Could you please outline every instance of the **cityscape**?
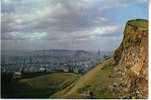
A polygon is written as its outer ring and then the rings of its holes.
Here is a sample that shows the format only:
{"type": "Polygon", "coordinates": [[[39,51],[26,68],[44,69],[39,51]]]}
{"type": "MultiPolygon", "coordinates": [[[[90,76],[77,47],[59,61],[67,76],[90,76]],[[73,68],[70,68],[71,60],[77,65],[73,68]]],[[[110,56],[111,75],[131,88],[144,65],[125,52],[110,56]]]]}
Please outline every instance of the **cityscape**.
{"type": "Polygon", "coordinates": [[[55,50],[44,50],[32,51],[24,53],[21,55],[12,55],[9,53],[6,55],[2,55],[2,64],[1,71],[4,72],[8,73],[11,72],[47,72],[70,72],[83,74],[85,73],[99,63],[105,59],[106,59],[112,55],[112,52],[102,52],[98,50],[97,52],[90,52],[82,50],[57,50],[53,49],[55,50]],[[8,55],[9,54],[11,55],[8,55]]]}

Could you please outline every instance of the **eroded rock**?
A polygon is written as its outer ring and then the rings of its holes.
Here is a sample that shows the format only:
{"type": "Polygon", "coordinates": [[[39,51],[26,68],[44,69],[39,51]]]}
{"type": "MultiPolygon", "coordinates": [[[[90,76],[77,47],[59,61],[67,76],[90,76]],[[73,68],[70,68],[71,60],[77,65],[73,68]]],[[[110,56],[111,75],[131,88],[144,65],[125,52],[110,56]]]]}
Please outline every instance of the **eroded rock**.
{"type": "Polygon", "coordinates": [[[146,98],[148,95],[148,21],[139,19],[135,19],[137,20],[130,20],[126,25],[124,32],[124,37],[122,42],[119,48],[115,51],[114,56],[115,67],[114,74],[116,74],[116,77],[119,81],[118,86],[122,86],[121,91],[117,94],[120,94],[120,96],[124,96],[126,95],[137,98],[146,98]],[[120,79],[119,77],[120,75],[120,79]]]}

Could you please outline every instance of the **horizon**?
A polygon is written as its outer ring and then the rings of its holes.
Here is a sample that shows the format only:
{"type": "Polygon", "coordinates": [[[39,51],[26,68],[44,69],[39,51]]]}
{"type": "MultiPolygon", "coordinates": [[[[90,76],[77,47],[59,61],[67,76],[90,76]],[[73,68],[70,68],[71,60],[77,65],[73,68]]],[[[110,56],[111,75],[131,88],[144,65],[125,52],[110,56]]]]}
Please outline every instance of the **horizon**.
{"type": "Polygon", "coordinates": [[[79,51],[92,52],[96,52],[97,54],[98,51],[103,52],[112,52],[114,51],[109,51],[101,50],[97,49],[99,50],[88,50],[76,49],[72,50],[74,49],[41,49],[37,50],[1,50],[1,52],[11,52],[9,51],[18,52],[30,52],[43,51],[48,51],[51,50],[49,51],[54,50],[58,51],[56,50],[60,51],[62,50],[69,51],[79,51]]]}

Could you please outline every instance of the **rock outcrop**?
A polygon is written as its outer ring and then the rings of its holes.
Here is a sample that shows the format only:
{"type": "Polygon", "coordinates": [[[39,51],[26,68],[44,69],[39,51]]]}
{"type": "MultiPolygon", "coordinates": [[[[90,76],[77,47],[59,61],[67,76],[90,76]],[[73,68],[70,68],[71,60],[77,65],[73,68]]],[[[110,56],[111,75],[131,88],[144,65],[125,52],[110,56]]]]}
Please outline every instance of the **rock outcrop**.
{"type": "Polygon", "coordinates": [[[114,58],[114,66],[113,75],[118,81],[117,86],[119,88],[115,89],[115,90],[120,99],[121,97],[128,98],[147,98],[148,94],[148,22],[147,20],[139,19],[135,19],[137,20],[132,20],[128,21],[125,27],[124,33],[124,37],[122,42],[118,49],[115,50],[113,58],[114,58]]]}
{"type": "Polygon", "coordinates": [[[49,97],[58,98],[86,98],[90,98],[92,97],[105,99],[118,98],[139,98],[139,99],[148,97],[148,21],[140,19],[135,19],[137,20],[132,20],[128,21],[125,27],[123,40],[120,46],[115,51],[113,57],[112,57],[105,61],[97,65],[92,69],[75,82],[63,90],[52,95],[49,97]],[[92,92],[93,96],[90,94],[92,92]]]}

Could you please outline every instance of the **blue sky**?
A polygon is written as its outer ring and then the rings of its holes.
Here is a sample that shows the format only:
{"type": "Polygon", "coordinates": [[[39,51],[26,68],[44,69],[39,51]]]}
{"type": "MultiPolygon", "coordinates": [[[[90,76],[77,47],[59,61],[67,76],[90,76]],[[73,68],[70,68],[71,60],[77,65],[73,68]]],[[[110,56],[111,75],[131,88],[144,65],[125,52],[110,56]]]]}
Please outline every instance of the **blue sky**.
{"type": "Polygon", "coordinates": [[[79,49],[86,50],[97,51],[98,49],[107,51],[111,51],[118,47],[123,37],[123,30],[127,21],[131,19],[135,19],[137,18],[144,19],[148,19],[148,0],[2,0],[1,17],[2,18],[1,22],[2,26],[1,35],[2,49],[7,50],[20,50],[55,49],[70,49],[75,50],[79,49]]]}
{"type": "Polygon", "coordinates": [[[110,11],[115,13],[114,14],[109,12],[108,11],[106,15],[112,19],[112,18],[118,22],[116,23],[121,23],[122,24],[127,22],[127,20],[132,19],[140,18],[144,19],[148,19],[148,4],[145,3],[139,4],[130,5],[126,7],[116,8],[111,9],[110,11]]]}

